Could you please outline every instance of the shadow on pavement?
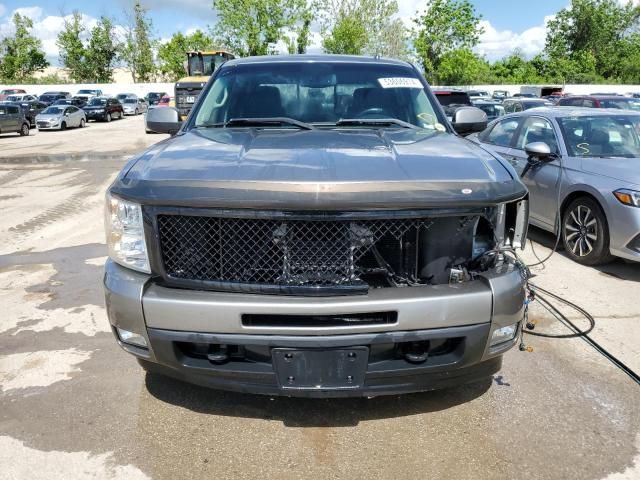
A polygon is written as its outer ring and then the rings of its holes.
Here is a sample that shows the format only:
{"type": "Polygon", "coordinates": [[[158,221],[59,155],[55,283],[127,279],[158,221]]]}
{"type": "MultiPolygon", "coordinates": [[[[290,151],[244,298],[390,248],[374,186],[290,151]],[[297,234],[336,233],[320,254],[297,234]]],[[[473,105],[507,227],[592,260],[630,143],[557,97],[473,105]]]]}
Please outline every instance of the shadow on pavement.
{"type": "MultiPolygon", "coordinates": [[[[599,271],[603,275],[612,277],[623,280],[640,282],[640,263],[630,262],[621,259],[617,259],[608,264],[584,268],[593,268],[599,271]]],[[[531,241],[550,249],[554,247],[556,240],[555,235],[551,233],[536,227],[530,226],[528,236],[531,241]]],[[[560,255],[570,260],[563,250],[562,242],[559,244],[557,252],[553,255],[560,255]]],[[[545,259],[548,253],[538,251],[534,249],[540,259],[545,259]]]]}
{"type": "Polygon", "coordinates": [[[371,398],[311,399],[283,397],[275,397],[214,390],[186,383],[154,373],[147,373],[145,381],[148,392],[158,400],[202,414],[233,417],[254,418],[282,421],[285,426],[294,427],[337,427],[356,426],[362,421],[393,418],[440,411],[468,402],[481,396],[490,389],[492,378],[457,387],[429,392],[371,398]]]}

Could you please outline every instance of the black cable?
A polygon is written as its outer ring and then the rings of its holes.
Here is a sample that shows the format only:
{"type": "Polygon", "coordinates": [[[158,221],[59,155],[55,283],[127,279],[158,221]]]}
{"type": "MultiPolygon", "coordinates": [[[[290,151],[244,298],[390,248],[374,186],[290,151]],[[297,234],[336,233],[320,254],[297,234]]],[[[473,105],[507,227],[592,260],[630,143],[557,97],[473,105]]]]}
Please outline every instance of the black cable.
{"type": "Polygon", "coordinates": [[[580,307],[560,297],[529,283],[529,285],[536,294],[536,298],[546,310],[550,313],[557,319],[564,324],[575,331],[575,333],[569,334],[548,334],[530,331],[525,332],[531,335],[548,338],[576,338],[587,335],[595,328],[595,320],[591,314],[580,307]],[[581,330],[569,321],[567,317],[561,312],[548,300],[536,291],[542,291],[580,313],[589,321],[590,325],[586,330],[581,330]]]}
{"type": "Polygon", "coordinates": [[[535,285],[528,283],[535,293],[539,291],[561,302],[582,314],[589,320],[591,325],[589,329],[585,331],[580,330],[576,325],[547,300],[536,293],[537,298],[552,308],[557,314],[556,318],[576,333],[566,336],[562,336],[545,334],[524,330],[527,334],[544,337],[553,338],[581,338],[640,386],[640,375],[632,370],[624,363],[608,351],[588,335],[595,326],[595,319],[586,311],[577,305],[555,294],[535,285]]]}

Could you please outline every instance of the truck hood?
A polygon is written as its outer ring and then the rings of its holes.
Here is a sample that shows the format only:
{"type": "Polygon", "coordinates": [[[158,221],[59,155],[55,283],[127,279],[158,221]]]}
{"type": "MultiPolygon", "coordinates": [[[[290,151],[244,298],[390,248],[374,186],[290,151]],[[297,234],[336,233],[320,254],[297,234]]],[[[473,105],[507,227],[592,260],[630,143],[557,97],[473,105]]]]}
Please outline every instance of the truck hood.
{"type": "Polygon", "coordinates": [[[481,147],[449,133],[432,131],[355,129],[349,130],[320,129],[311,131],[283,129],[212,129],[192,130],[161,142],[131,162],[112,186],[112,193],[146,204],[202,207],[288,209],[379,209],[470,206],[489,205],[524,197],[526,189],[509,167],[481,147]]]}

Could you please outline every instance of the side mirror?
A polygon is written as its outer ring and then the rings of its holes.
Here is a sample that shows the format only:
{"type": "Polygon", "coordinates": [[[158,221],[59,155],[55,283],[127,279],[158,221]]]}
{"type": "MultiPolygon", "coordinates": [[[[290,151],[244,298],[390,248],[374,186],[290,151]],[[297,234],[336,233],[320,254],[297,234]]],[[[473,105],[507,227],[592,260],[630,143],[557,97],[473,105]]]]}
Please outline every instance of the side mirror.
{"type": "Polygon", "coordinates": [[[483,131],[487,126],[488,122],[488,118],[485,112],[478,108],[474,107],[459,107],[454,113],[452,123],[454,130],[461,135],[467,135],[469,134],[483,131]]]}
{"type": "Polygon", "coordinates": [[[146,119],[147,128],[157,133],[167,133],[171,135],[175,135],[178,132],[182,125],[179,113],[175,108],[170,107],[166,108],[158,109],[153,109],[148,112],[146,119]]]}
{"type": "Polygon", "coordinates": [[[552,160],[552,153],[549,145],[544,142],[533,142],[525,145],[525,151],[529,157],[537,160],[538,161],[548,161],[552,160]]]}

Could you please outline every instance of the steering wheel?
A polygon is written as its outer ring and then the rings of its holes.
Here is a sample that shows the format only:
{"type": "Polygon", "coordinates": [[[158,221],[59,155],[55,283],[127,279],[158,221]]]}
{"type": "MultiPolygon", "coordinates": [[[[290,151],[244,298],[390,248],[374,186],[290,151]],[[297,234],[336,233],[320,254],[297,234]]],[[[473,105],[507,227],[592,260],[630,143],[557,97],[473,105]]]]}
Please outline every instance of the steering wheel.
{"type": "Polygon", "coordinates": [[[385,109],[378,107],[372,107],[361,111],[354,116],[354,118],[362,119],[371,118],[385,118],[389,116],[385,110],[385,109]]]}

